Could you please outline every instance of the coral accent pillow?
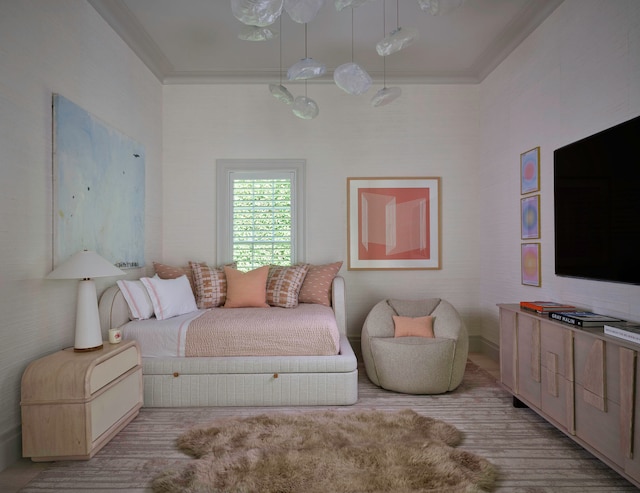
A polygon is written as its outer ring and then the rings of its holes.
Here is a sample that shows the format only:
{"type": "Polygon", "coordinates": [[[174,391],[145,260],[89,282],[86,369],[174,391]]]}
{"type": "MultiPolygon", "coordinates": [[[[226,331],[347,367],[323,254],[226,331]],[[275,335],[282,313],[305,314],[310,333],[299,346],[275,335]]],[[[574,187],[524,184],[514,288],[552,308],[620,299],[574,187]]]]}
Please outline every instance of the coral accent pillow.
{"type": "Polygon", "coordinates": [[[156,262],[153,262],[154,269],[156,274],[162,279],[175,279],[183,275],[186,275],[192,290],[194,296],[196,292],[195,282],[193,277],[192,270],[189,266],[185,267],[180,267],[172,266],[156,262]]]}
{"type": "Polygon", "coordinates": [[[327,306],[331,306],[331,289],[333,280],[336,276],[341,267],[343,262],[339,261],[334,263],[321,265],[310,265],[309,269],[303,283],[299,293],[298,299],[300,303],[313,303],[327,306]]]}
{"type": "Polygon", "coordinates": [[[227,281],[227,296],[224,308],[257,307],[270,307],[266,302],[266,284],[269,271],[269,266],[264,266],[248,272],[242,272],[225,265],[224,270],[227,281]]]}
{"type": "Polygon", "coordinates": [[[117,280],[117,284],[125,299],[129,308],[129,318],[132,320],[143,320],[148,319],[154,315],[154,308],[152,302],[144,285],[140,280],[133,281],[123,280],[117,280]]]}
{"type": "Polygon", "coordinates": [[[294,266],[270,266],[267,280],[266,293],[266,302],[272,306],[287,308],[295,308],[298,304],[298,298],[301,287],[309,268],[309,264],[301,264],[294,266]]]}
{"type": "Polygon", "coordinates": [[[203,309],[216,307],[224,305],[227,297],[227,279],[224,271],[224,267],[214,268],[209,267],[206,263],[201,263],[189,262],[193,275],[195,286],[195,295],[198,308],[203,309]]]}
{"type": "Polygon", "coordinates": [[[433,321],[432,316],[416,317],[393,316],[395,331],[394,337],[421,337],[434,338],[433,325],[433,321]]]}
{"type": "Polygon", "coordinates": [[[165,319],[192,312],[197,310],[194,295],[190,288],[189,281],[185,275],[175,279],[162,279],[158,277],[150,278],[142,278],[141,281],[144,285],[153,304],[155,316],[159,320],[165,319]]]}

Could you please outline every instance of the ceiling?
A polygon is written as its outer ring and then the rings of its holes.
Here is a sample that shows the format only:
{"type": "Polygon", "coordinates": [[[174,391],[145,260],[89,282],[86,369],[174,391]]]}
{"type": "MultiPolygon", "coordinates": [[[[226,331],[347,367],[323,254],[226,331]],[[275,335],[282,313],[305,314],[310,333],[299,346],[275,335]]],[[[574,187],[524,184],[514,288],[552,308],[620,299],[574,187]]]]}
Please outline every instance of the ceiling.
{"type": "Polygon", "coordinates": [[[468,0],[458,9],[447,15],[431,16],[421,10],[415,0],[372,0],[355,9],[347,8],[338,13],[332,0],[327,0],[315,18],[308,24],[305,42],[305,25],[296,23],[285,12],[274,25],[280,32],[280,39],[258,42],[240,40],[237,36],[243,24],[232,15],[230,0],[87,0],[164,84],[215,83],[270,83],[286,78],[286,69],[306,55],[327,65],[327,73],[320,81],[330,81],[335,67],[352,60],[361,65],[375,80],[382,80],[384,73],[388,83],[476,83],[481,81],[560,4],[563,0],[468,0]],[[398,26],[417,28],[420,34],[418,40],[404,50],[385,57],[378,56],[375,44],[398,26]]]}

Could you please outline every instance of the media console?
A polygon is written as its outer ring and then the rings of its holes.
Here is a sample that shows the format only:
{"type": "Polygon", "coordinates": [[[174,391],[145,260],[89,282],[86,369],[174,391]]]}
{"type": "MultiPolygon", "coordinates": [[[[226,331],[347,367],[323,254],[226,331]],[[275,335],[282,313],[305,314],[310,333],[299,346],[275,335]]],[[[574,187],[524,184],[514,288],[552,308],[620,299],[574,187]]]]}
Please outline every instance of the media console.
{"type": "Polygon", "coordinates": [[[500,336],[500,382],[511,394],[634,484],[640,488],[640,394],[637,390],[640,374],[637,362],[640,345],[606,335],[601,327],[580,328],[554,321],[545,316],[520,309],[519,304],[499,304],[500,336]]]}

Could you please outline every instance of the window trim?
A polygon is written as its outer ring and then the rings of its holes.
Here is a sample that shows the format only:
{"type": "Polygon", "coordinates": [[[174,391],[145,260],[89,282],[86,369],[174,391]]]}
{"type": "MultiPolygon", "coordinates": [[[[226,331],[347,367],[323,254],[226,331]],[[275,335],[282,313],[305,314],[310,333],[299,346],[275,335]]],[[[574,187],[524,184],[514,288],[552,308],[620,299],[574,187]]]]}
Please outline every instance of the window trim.
{"type": "Polygon", "coordinates": [[[292,248],[292,263],[302,262],[306,259],[305,208],[305,174],[306,160],[302,159],[216,159],[216,185],[217,223],[215,228],[217,249],[217,264],[221,265],[232,261],[233,249],[233,237],[231,229],[231,206],[233,178],[235,174],[242,173],[252,174],[261,173],[271,174],[281,172],[293,174],[292,187],[292,233],[293,237],[292,248]]]}

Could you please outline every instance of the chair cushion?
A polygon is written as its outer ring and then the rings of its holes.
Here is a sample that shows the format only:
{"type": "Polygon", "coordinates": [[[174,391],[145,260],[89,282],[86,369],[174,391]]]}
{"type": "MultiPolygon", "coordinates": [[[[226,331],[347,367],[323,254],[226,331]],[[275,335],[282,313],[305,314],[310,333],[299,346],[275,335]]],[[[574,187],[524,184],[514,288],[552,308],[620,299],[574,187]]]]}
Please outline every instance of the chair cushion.
{"type": "Polygon", "coordinates": [[[436,394],[448,391],[451,379],[453,361],[456,344],[454,340],[448,339],[413,337],[401,338],[376,338],[371,341],[371,347],[375,363],[376,371],[382,388],[399,392],[414,394],[436,394]]]}

